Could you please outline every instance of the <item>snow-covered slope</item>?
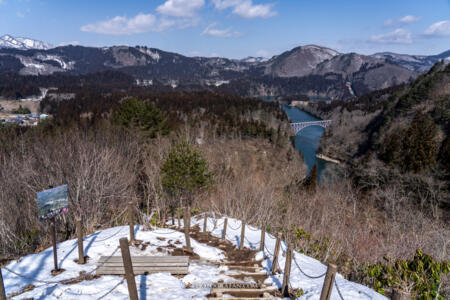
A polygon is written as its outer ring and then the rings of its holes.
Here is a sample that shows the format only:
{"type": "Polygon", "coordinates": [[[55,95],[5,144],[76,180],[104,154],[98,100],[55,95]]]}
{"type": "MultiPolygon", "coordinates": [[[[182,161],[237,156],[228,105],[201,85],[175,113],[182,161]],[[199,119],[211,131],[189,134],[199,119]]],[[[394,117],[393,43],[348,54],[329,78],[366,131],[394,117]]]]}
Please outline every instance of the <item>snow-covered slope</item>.
{"type": "MultiPolygon", "coordinates": [[[[55,277],[50,274],[53,267],[53,257],[51,247],[38,254],[31,254],[9,264],[2,271],[7,294],[21,292],[28,284],[33,284],[35,288],[12,298],[17,299],[33,298],[38,299],[106,299],[129,299],[126,283],[121,276],[102,276],[97,278],[87,275],[95,275],[96,265],[101,256],[120,255],[119,242],[120,237],[128,237],[129,231],[128,227],[122,226],[99,231],[86,237],[84,241],[85,253],[90,258],[85,265],[78,265],[75,261],[77,257],[77,240],[69,240],[58,244],[59,267],[66,270],[55,277]],[[62,280],[73,279],[83,274],[82,280],[75,280],[63,283],[62,280]],[[19,276],[10,272],[11,271],[21,275],[19,276]]],[[[222,250],[198,242],[192,239],[191,244],[195,253],[200,256],[200,260],[190,259],[189,274],[181,278],[173,276],[168,273],[160,273],[136,276],[136,283],[140,299],[205,299],[210,290],[204,286],[219,282],[229,283],[237,281],[251,283],[243,279],[236,279],[226,275],[230,273],[227,267],[218,265],[224,258],[222,250]]],[[[175,230],[159,228],[153,231],[143,231],[140,226],[135,226],[135,239],[143,241],[140,246],[130,247],[132,256],[152,255],[157,256],[169,255],[173,250],[185,246],[184,234],[175,230]]],[[[298,299],[319,299],[324,277],[312,279],[305,275],[317,276],[326,272],[326,266],[316,260],[295,251],[291,272],[291,284],[293,288],[301,288],[306,293],[298,299]]],[[[336,282],[342,295],[345,300],[360,299],[386,300],[385,297],[366,287],[346,280],[337,273],[336,282]]],[[[266,272],[270,268],[276,239],[266,232],[266,251],[257,253],[255,259],[264,259],[262,264],[266,272]]],[[[244,246],[257,250],[261,233],[259,229],[246,226],[244,246]]],[[[228,218],[227,239],[237,246],[239,242],[241,221],[228,218]]],[[[208,218],[207,229],[214,236],[221,236],[224,219],[208,218]]],[[[283,273],[268,277],[264,283],[275,289],[279,288],[283,279],[283,273]]],[[[191,225],[198,225],[202,229],[203,219],[194,217],[191,221],[191,225]]],[[[340,300],[337,290],[333,289],[331,299],[340,300]]],[[[279,262],[282,270],[286,259],[281,255],[279,262]]],[[[286,244],[282,242],[281,253],[285,252],[286,244]]]]}
{"type": "Polygon", "coordinates": [[[53,48],[53,46],[47,43],[40,41],[27,38],[19,37],[14,37],[10,35],[4,35],[0,37],[0,48],[12,48],[16,49],[25,50],[32,49],[45,50],[53,48]]]}

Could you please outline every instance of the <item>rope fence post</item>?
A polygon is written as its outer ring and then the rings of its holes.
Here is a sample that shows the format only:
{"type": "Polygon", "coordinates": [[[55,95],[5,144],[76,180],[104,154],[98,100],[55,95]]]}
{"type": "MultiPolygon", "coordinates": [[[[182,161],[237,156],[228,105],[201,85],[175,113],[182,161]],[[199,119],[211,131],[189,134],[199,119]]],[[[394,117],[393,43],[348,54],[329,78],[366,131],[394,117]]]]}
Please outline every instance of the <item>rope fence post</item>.
{"type": "Polygon", "coordinates": [[[286,258],[284,272],[282,290],[282,295],[286,297],[289,297],[289,284],[291,268],[292,258],[292,247],[290,242],[286,251],[286,258]]]}
{"type": "Polygon", "coordinates": [[[130,242],[131,244],[134,243],[135,239],[134,234],[134,220],[133,207],[133,203],[130,201],[128,204],[128,212],[129,224],[130,242]]]}
{"type": "Polygon", "coordinates": [[[402,291],[398,289],[393,289],[391,297],[391,300],[409,300],[411,299],[411,295],[409,293],[402,291]]]}
{"type": "Polygon", "coordinates": [[[207,230],[207,221],[208,219],[206,211],[204,214],[204,220],[203,229],[203,233],[206,233],[207,232],[206,228],[207,230]]]}
{"type": "Polygon", "coordinates": [[[7,300],[6,293],[4,285],[3,280],[1,269],[0,270],[0,300],[7,300]]]}
{"type": "Polygon", "coordinates": [[[240,243],[239,248],[241,251],[244,247],[245,231],[245,222],[243,219],[241,222],[241,228],[240,243]]]}
{"type": "Polygon", "coordinates": [[[129,295],[129,299],[132,300],[138,300],[138,296],[133,269],[130,253],[129,248],[129,244],[127,238],[124,237],[119,240],[120,244],[121,251],[127,283],[129,295]]]}
{"type": "Polygon", "coordinates": [[[280,232],[278,232],[275,246],[273,259],[272,263],[271,274],[275,274],[278,270],[279,271],[277,266],[278,264],[278,259],[280,247],[282,237],[282,233],[280,232]]]}
{"type": "Polygon", "coordinates": [[[324,282],[321,293],[320,300],[329,300],[331,296],[331,294],[333,287],[334,282],[337,269],[337,266],[333,264],[328,264],[328,266],[324,282]]]}
{"type": "Polygon", "coordinates": [[[228,218],[225,218],[224,221],[223,229],[222,234],[222,240],[225,240],[226,238],[226,234],[227,228],[228,218]]]}
{"type": "Polygon", "coordinates": [[[82,227],[81,218],[77,218],[76,221],[76,230],[78,242],[78,256],[79,256],[78,260],[78,264],[85,264],[84,249],[83,242],[83,238],[82,227]]]}
{"type": "Polygon", "coordinates": [[[185,235],[186,247],[188,251],[191,251],[190,234],[190,224],[189,213],[190,207],[185,207],[183,216],[184,218],[184,229],[185,235]]]}
{"type": "Polygon", "coordinates": [[[264,251],[265,243],[265,229],[266,227],[264,223],[261,229],[260,247],[260,251],[264,251]]]}

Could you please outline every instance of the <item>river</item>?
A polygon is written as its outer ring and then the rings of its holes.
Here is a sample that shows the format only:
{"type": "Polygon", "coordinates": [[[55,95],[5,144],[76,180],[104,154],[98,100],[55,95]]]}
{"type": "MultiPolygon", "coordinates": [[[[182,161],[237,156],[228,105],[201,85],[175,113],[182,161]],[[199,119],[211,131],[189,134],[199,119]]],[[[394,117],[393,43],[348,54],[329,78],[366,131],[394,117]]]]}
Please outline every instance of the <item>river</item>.
{"type": "MultiPolygon", "coordinates": [[[[318,165],[318,169],[319,181],[325,169],[330,163],[322,159],[316,158],[317,150],[319,145],[320,139],[323,134],[325,129],[319,126],[312,126],[302,129],[295,137],[295,148],[301,152],[303,156],[304,161],[308,168],[308,173],[316,163],[318,165]]],[[[297,122],[314,121],[321,120],[314,116],[296,107],[286,105],[282,105],[282,107],[292,122],[297,122]]],[[[271,97],[262,97],[266,101],[271,101],[274,99],[271,97]]]]}

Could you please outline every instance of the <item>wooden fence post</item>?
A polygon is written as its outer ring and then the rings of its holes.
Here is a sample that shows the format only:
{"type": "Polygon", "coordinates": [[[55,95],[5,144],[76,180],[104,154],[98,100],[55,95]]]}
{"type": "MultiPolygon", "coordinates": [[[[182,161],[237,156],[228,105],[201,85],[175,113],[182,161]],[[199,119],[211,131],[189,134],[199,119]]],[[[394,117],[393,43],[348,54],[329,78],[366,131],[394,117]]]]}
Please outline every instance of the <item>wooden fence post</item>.
{"type": "Polygon", "coordinates": [[[190,234],[190,225],[189,212],[187,212],[191,209],[189,207],[185,207],[183,216],[184,218],[184,227],[185,235],[186,247],[188,251],[191,251],[190,234]]]}
{"type": "Polygon", "coordinates": [[[133,207],[133,203],[130,201],[128,204],[128,212],[129,224],[130,242],[131,244],[134,243],[135,239],[134,234],[134,218],[133,207]]]}
{"type": "Polygon", "coordinates": [[[241,251],[244,247],[245,237],[245,222],[243,219],[241,222],[241,228],[240,243],[239,248],[241,251]]]}
{"type": "Polygon", "coordinates": [[[79,256],[78,260],[78,264],[85,264],[84,250],[83,241],[82,225],[81,220],[82,219],[78,218],[76,220],[76,228],[78,243],[78,256],[79,256]]]}
{"type": "Polygon", "coordinates": [[[227,227],[228,219],[226,218],[225,217],[224,222],[222,234],[222,240],[225,240],[226,239],[226,235],[227,227]]]}
{"type": "Polygon", "coordinates": [[[260,247],[260,251],[264,251],[265,241],[265,232],[266,234],[265,229],[265,224],[264,224],[261,229],[260,247]]]}
{"type": "Polygon", "coordinates": [[[329,300],[331,296],[331,294],[333,287],[336,273],[337,269],[336,265],[332,264],[329,264],[327,270],[327,271],[322,289],[321,293],[320,300],[329,300]]]}
{"type": "Polygon", "coordinates": [[[284,271],[283,282],[282,291],[282,295],[286,297],[289,297],[289,284],[291,268],[292,258],[292,247],[290,242],[286,251],[286,258],[284,271]]]}
{"type": "Polygon", "coordinates": [[[178,218],[178,228],[181,228],[181,215],[180,217],[181,211],[180,213],[181,208],[179,206],[178,210],[178,214],[177,212],[178,218]]]}
{"type": "Polygon", "coordinates": [[[274,255],[272,263],[271,275],[279,271],[278,264],[278,259],[280,247],[281,242],[282,234],[280,231],[277,235],[276,243],[274,251],[274,255]]]}
{"type": "Polygon", "coordinates": [[[126,237],[119,239],[122,257],[127,283],[129,295],[129,299],[132,300],[138,300],[138,297],[133,268],[130,254],[128,241],[126,237]]]}
{"type": "Polygon", "coordinates": [[[402,291],[398,289],[393,289],[391,297],[391,300],[409,300],[411,299],[411,295],[409,293],[402,291]]]}
{"type": "Polygon", "coordinates": [[[6,293],[4,285],[3,280],[1,269],[0,270],[0,300],[7,300],[6,293]]]}
{"type": "Polygon", "coordinates": [[[204,216],[204,221],[203,232],[205,233],[207,232],[206,228],[207,230],[207,223],[208,217],[207,219],[207,214],[205,211],[204,216]]]}

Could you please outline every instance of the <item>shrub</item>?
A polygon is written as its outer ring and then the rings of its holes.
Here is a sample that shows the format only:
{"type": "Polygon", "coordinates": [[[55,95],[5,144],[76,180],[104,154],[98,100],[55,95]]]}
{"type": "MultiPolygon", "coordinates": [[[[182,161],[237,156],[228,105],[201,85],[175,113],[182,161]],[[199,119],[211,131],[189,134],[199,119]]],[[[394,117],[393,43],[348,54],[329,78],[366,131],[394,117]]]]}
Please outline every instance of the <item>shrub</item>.
{"type": "Polygon", "coordinates": [[[374,287],[379,293],[384,294],[387,287],[394,287],[403,288],[412,287],[412,294],[418,299],[445,299],[441,292],[443,276],[450,272],[450,263],[446,261],[439,262],[435,260],[430,256],[418,249],[411,260],[397,260],[393,261],[389,258],[385,256],[386,264],[379,263],[374,265],[368,265],[365,271],[372,282],[374,287]]]}

